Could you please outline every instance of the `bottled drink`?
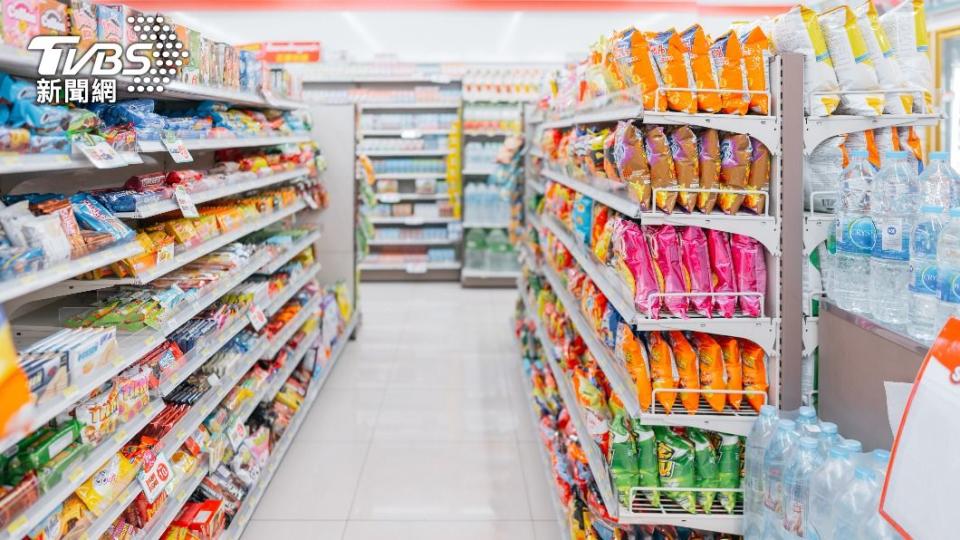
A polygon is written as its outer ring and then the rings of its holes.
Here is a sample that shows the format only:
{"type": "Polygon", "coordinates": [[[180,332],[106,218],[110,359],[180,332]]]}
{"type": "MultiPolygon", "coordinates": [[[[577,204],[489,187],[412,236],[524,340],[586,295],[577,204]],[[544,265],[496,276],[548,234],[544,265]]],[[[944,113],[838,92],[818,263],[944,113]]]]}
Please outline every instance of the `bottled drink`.
{"type": "Polygon", "coordinates": [[[486,236],[487,269],[493,271],[501,271],[509,269],[509,262],[508,258],[512,253],[508,238],[502,229],[493,229],[486,236]]]}
{"type": "Polygon", "coordinates": [[[877,540],[889,540],[902,538],[899,534],[879,513],[879,506],[890,453],[885,450],[875,450],[869,454],[869,465],[873,473],[873,491],[868,509],[868,516],[860,537],[864,539],[877,540]]]}
{"type": "Polygon", "coordinates": [[[826,457],[830,449],[840,443],[840,437],[838,433],[838,428],[836,424],[831,422],[823,422],[820,424],[819,449],[822,456],[826,457]]]}
{"type": "Polygon", "coordinates": [[[783,496],[784,518],[782,524],[782,537],[791,540],[799,540],[807,537],[807,524],[809,519],[810,503],[810,480],[813,474],[820,466],[823,461],[819,453],[817,439],[808,436],[804,436],[799,439],[799,443],[794,458],[785,471],[784,478],[783,496]]]}
{"type": "Polygon", "coordinates": [[[747,537],[758,537],[762,531],[762,515],[764,491],[763,487],[764,461],[764,453],[776,429],[777,419],[777,409],[770,405],[762,405],[759,415],[746,439],[744,489],[744,509],[745,529],[747,537]]]}
{"type": "Polygon", "coordinates": [[[822,280],[822,287],[827,295],[832,298],[835,294],[833,290],[834,280],[834,275],[836,264],[837,245],[836,244],[836,229],[830,231],[827,240],[818,247],[822,280]]]}
{"type": "Polygon", "coordinates": [[[937,248],[938,288],[938,320],[935,326],[939,330],[950,316],[960,315],[960,208],[952,208],[949,213],[949,221],[941,232],[937,248]]]}
{"type": "Polygon", "coordinates": [[[940,327],[936,325],[938,314],[937,245],[942,228],[941,219],[943,208],[938,206],[922,206],[920,215],[915,224],[911,235],[910,268],[912,276],[909,287],[910,300],[908,333],[917,339],[923,341],[932,341],[940,327]]]}
{"type": "Polygon", "coordinates": [[[486,262],[486,238],[483,229],[472,229],[466,234],[465,241],[465,264],[468,268],[477,269],[481,269],[485,268],[486,262]]]}
{"type": "Polygon", "coordinates": [[[783,490],[784,474],[786,467],[792,460],[796,437],[796,425],[794,421],[787,419],[779,419],[777,429],[764,454],[764,518],[762,538],[767,539],[779,538],[784,516],[783,499],[783,490]]]}
{"type": "Polygon", "coordinates": [[[852,479],[854,472],[854,465],[848,448],[843,445],[838,445],[831,448],[825,461],[822,465],[813,475],[810,482],[810,516],[808,520],[809,529],[807,533],[808,537],[823,540],[831,540],[836,514],[835,502],[852,479]]]}
{"type": "Polygon", "coordinates": [[[870,263],[871,310],[873,317],[882,322],[893,325],[906,325],[908,321],[909,285],[911,276],[909,263],[911,223],[917,211],[918,187],[916,173],[911,172],[906,160],[907,151],[888,151],[885,155],[883,166],[877,174],[874,184],[871,211],[877,232],[870,263]]]}
{"type": "Polygon", "coordinates": [[[951,208],[951,194],[956,177],[949,164],[949,152],[930,152],[929,157],[929,163],[919,177],[921,200],[921,205],[939,207],[943,209],[951,208]]]}
{"type": "Polygon", "coordinates": [[[857,539],[870,516],[871,503],[873,492],[873,474],[870,469],[857,466],[855,470],[853,480],[842,492],[837,500],[836,507],[836,518],[832,538],[836,540],[857,539]]]}
{"type": "Polygon", "coordinates": [[[809,406],[801,406],[798,410],[798,418],[795,420],[797,432],[800,436],[810,436],[815,438],[819,436],[820,429],[815,409],[809,406]]]}
{"type": "Polygon", "coordinates": [[[830,288],[837,304],[842,308],[852,312],[869,313],[869,292],[870,258],[876,238],[875,226],[870,212],[872,186],[874,179],[874,169],[867,159],[868,155],[866,151],[851,151],[851,162],[841,175],[835,227],[836,251],[835,264],[832,272],[833,284],[830,288]]]}

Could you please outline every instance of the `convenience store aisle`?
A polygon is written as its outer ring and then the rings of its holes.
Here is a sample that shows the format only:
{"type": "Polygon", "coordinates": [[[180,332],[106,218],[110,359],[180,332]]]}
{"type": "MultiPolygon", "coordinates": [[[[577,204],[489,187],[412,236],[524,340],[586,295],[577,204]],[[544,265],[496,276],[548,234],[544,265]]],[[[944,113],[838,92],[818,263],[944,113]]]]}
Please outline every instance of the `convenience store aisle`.
{"type": "Polygon", "coordinates": [[[550,491],[520,374],[519,353],[509,324],[517,296],[516,290],[461,289],[458,284],[365,284],[361,288],[362,323],[357,341],[350,343],[323,390],[247,528],[243,540],[288,539],[363,539],[554,540],[560,537],[550,491]]]}

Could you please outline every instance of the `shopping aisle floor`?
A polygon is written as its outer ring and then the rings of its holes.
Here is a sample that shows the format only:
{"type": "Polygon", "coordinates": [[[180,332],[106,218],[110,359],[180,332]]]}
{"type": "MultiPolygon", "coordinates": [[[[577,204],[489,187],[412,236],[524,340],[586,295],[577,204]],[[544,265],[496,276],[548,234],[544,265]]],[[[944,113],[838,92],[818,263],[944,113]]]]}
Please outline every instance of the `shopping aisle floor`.
{"type": "Polygon", "coordinates": [[[520,373],[520,362],[510,323],[517,294],[515,290],[462,289],[456,284],[364,284],[361,289],[362,324],[357,341],[350,343],[273,480],[243,538],[247,540],[365,540],[370,539],[423,540],[555,540],[560,538],[550,491],[520,373]]]}

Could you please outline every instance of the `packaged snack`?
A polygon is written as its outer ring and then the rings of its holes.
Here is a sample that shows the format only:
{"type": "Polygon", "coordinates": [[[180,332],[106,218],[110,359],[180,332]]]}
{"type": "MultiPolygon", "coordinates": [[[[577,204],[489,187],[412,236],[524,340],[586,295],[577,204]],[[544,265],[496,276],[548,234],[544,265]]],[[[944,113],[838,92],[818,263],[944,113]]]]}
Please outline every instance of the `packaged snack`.
{"type": "Polygon", "coordinates": [[[591,223],[593,211],[593,199],[578,192],[575,197],[571,216],[573,235],[576,241],[582,246],[589,247],[591,238],[591,223]]]}
{"type": "Polygon", "coordinates": [[[670,346],[660,332],[654,331],[647,334],[647,348],[649,352],[650,373],[652,382],[652,388],[656,390],[656,399],[663,407],[666,413],[671,413],[676,400],[676,393],[659,391],[663,389],[676,389],[679,381],[670,346]]]}
{"type": "MultiPolygon", "coordinates": [[[[750,173],[752,154],[752,146],[750,136],[743,134],[726,134],[721,141],[721,157],[720,180],[725,189],[743,190],[747,185],[750,173]]],[[[727,214],[737,214],[744,199],[744,193],[721,193],[719,197],[719,205],[722,211],[727,214]]]]}
{"type": "MultiPolygon", "coordinates": [[[[754,292],[762,294],[766,294],[766,281],[767,275],[763,247],[757,240],[743,235],[733,234],[731,238],[731,249],[732,259],[737,288],[740,293],[754,292]]],[[[761,316],[763,298],[759,296],[739,296],[740,307],[745,316],[756,317],[761,316]]]]}
{"type": "Polygon", "coordinates": [[[928,54],[929,46],[929,35],[926,27],[925,0],[906,0],[887,10],[878,20],[886,33],[907,87],[922,95],[922,99],[915,98],[913,104],[914,112],[923,113],[933,112],[933,72],[928,54]]]}
{"type": "Polygon", "coordinates": [[[819,14],[818,20],[832,60],[839,85],[841,89],[841,111],[854,115],[875,116],[881,114],[884,108],[885,96],[881,93],[848,93],[846,92],[879,91],[880,87],[874,66],[852,10],[844,5],[819,14]]]}
{"type": "Polygon", "coordinates": [[[58,453],[38,470],[37,473],[41,489],[45,492],[51,489],[63,480],[65,472],[73,465],[85,458],[89,454],[90,447],[84,444],[78,442],[74,442],[58,453]]]}
{"type": "MultiPolygon", "coordinates": [[[[696,348],[699,361],[699,370],[701,387],[705,390],[725,390],[723,357],[720,346],[711,335],[695,331],[692,336],[696,348]]],[[[704,392],[703,396],[712,409],[718,412],[723,412],[726,396],[721,393],[704,392]]]]}
{"type": "MultiPolygon", "coordinates": [[[[699,142],[699,188],[704,189],[717,189],[719,185],[721,161],[719,134],[717,130],[707,128],[701,131],[699,142]]],[[[709,192],[700,192],[697,199],[697,208],[704,213],[712,213],[717,200],[717,193],[709,192]]]]}
{"type": "MultiPolygon", "coordinates": [[[[667,333],[679,378],[680,388],[695,390],[700,390],[700,380],[698,372],[697,355],[693,348],[682,332],[676,331],[671,331],[667,333]]],[[[699,408],[700,396],[698,392],[680,392],[680,401],[689,414],[695,414],[699,408]]]]}
{"type": "Polygon", "coordinates": [[[96,6],[87,0],[70,0],[69,5],[70,35],[79,36],[80,40],[77,47],[82,52],[88,49],[97,39],[97,25],[96,6]]]}
{"type": "Polygon", "coordinates": [[[853,149],[844,145],[848,137],[842,135],[828,138],[815,148],[810,153],[803,156],[804,198],[804,209],[816,212],[826,212],[833,213],[836,201],[836,193],[839,189],[839,179],[848,160],[848,151],[853,149]]]}
{"type": "Polygon", "coordinates": [[[676,191],[656,191],[662,188],[676,188],[677,182],[674,163],[670,146],[663,127],[659,126],[653,126],[648,128],[645,134],[645,147],[649,165],[651,185],[654,195],[656,207],[667,213],[672,213],[678,196],[676,191]]]}
{"type": "Polygon", "coordinates": [[[621,322],[617,331],[614,351],[617,358],[624,364],[636,387],[640,409],[644,411],[650,411],[652,403],[652,391],[649,361],[645,345],[636,336],[628,324],[621,322]]]}
{"type": "MultiPolygon", "coordinates": [[[[739,489],[741,482],[741,448],[740,439],[737,435],[719,434],[720,439],[718,451],[717,470],[718,470],[716,487],[724,489],[739,489]]],[[[736,491],[720,491],[719,496],[720,503],[728,513],[733,514],[739,496],[736,491]]]]}
{"type": "Polygon", "coordinates": [[[635,222],[626,219],[622,219],[617,222],[614,232],[614,266],[627,284],[633,294],[634,302],[638,310],[652,318],[659,317],[661,302],[659,294],[660,290],[647,243],[640,228],[635,222]]]}
{"type": "MultiPolygon", "coordinates": [[[[713,288],[713,292],[736,292],[734,270],[728,234],[724,232],[711,229],[707,229],[707,242],[711,265],[713,288]]],[[[714,296],[715,307],[723,318],[733,318],[736,305],[736,296],[714,296]]]]}
{"type": "MultiPolygon", "coordinates": [[[[696,483],[698,488],[711,488],[716,489],[719,485],[719,478],[718,455],[709,437],[700,428],[686,428],[686,434],[693,446],[694,450],[696,483]]],[[[700,505],[705,513],[711,513],[711,508],[716,497],[717,491],[706,490],[698,492],[697,498],[700,505]]]]}
{"type": "MultiPolygon", "coordinates": [[[[768,92],[768,84],[769,60],[773,54],[771,43],[762,29],[757,25],[745,32],[741,32],[740,41],[743,55],[744,67],[748,89],[752,92],[768,92]]],[[[762,115],[768,115],[770,100],[768,95],[764,93],[751,93],[750,98],[750,112],[762,115]]]]}
{"type": "MultiPolygon", "coordinates": [[[[685,55],[686,51],[680,36],[674,28],[648,37],[648,45],[663,86],[669,88],[693,88],[693,81],[689,81],[685,55]]],[[[697,101],[693,93],[687,90],[672,90],[658,93],[659,101],[666,100],[667,108],[674,111],[693,114],[697,112],[697,101]]]]}
{"type": "Polygon", "coordinates": [[[60,217],[53,215],[42,215],[24,223],[21,229],[25,239],[30,246],[42,249],[45,261],[50,265],[71,258],[71,245],[61,226],[60,217]]]}
{"type": "Polygon", "coordinates": [[[734,92],[738,90],[748,90],[744,71],[745,67],[744,57],[739,39],[734,31],[730,30],[715,40],[709,47],[709,59],[719,88],[729,92],[716,94],[722,103],[720,111],[725,114],[732,114],[745,115],[748,111],[750,103],[750,94],[734,92]]]}
{"type": "MultiPolygon", "coordinates": [[[[887,35],[880,23],[878,12],[872,0],[867,0],[853,7],[856,22],[869,58],[875,70],[878,82],[881,88],[888,91],[908,88],[887,35]]],[[[888,93],[883,94],[885,99],[883,112],[887,114],[910,114],[913,110],[914,95],[907,92],[901,93],[888,93]]]]}
{"type": "Polygon", "coordinates": [[[78,421],[82,424],[81,437],[84,443],[93,445],[97,444],[116,430],[119,418],[119,396],[117,387],[111,382],[107,382],[103,386],[87,399],[79,404],[75,410],[75,415],[78,421]]]}
{"type": "MultiPolygon", "coordinates": [[[[664,426],[654,426],[653,430],[656,438],[660,485],[665,488],[696,488],[694,447],[690,442],[664,426]]],[[[666,496],[672,499],[688,513],[697,513],[695,491],[665,491],[666,496]]]]}
{"type": "Polygon", "coordinates": [[[772,39],[779,52],[792,52],[804,55],[804,81],[805,111],[811,116],[828,116],[836,110],[840,100],[836,92],[840,89],[828,49],[817,20],[817,12],[802,5],[798,5],[774,19],[772,39]]]}
{"type": "Polygon", "coordinates": [[[711,51],[709,41],[702,27],[697,23],[682,32],[681,41],[686,49],[685,60],[688,72],[691,74],[697,90],[696,95],[699,112],[715,113],[720,112],[722,105],[721,93],[716,92],[718,86],[711,60],[711,51]]]}
{"type": "Polygon", "coordinates": [[[2,3],[3,7],[2,27],[4,42],[17,49],[26,49],[31,39],[39,33],[38,4],[37,0],[26,0],[12,1],[6,0],[2,3]]]}
{"type": "Polygon", "coordinates": [[[712,293],[712,278],[709,263],[710,262],[706,236],[702,228],[690,226],[681,229],[680,238],[681,260],[684,277],[690,291],[689,302],[697,313],[708,318],[712,317],[713,296],[698,296],[698,293],[712,293]]]}
{"type": "Polygon", "coordinates": [[[39,0],[38,7],[39,35],[66,35],[68,30],[67,23],[67,6],[63,3],[56,0],[39,0]]]}
{"type": "MultiPolygon", "coordinates": [[[[688,126],[680,126],[670,132],[670,141],[671,151],[677,180],[680,187],[686,187],[699,188],[700,173],[699,168],[698,141],[692,129],[688,126]]],[[[698,192],[679,191],[678,202],[680,207],[689,213],[693,211],[696,205],[698,197],[698,192]]]]}
{"type": "Polygon", "coordinates": [[[739,410],[743,399],[743,394],[739,392],[743,390],[743,371],[741,363],[741,359],[739,342],[737,338],[726,336],[716,336],[716,339],[720,344],[724,367],[726,384],[727,391],[737,391],[726,395],[727,401],[734,409],[739,410]]]}
{"type": "MultiPolygon", "coordinates": [[[[767,147],[757,140],[753,138],[752,142],[752,160],[747,185],[750,189],[767,192],[769,187],[771,164],[771,156],[767,147]]],[[[743,205],[745,209],[759,215],[765,212],[766,195],[750,193],[745,196],[743,205]]]]}
{"type": "MultiPolygon", "coordinates": [[[[620,218],[616,216],[603,218],[603,223],[602,228],[597,235],[597,226],[599,215],[594,218],[594,230],[595,236],[593,240],[593,252],[596,257],[602,264],[606,264],[609,260],[610,256],[610,250],[617,221],[620,218]]],[[[596,205],[600,208],[606,210],[606,207],[602,205],[596,205]]],[[[609,215],[606,211],[603,215],[609,215]]]]}
{"type": "Polygon", "coordinates": [[[635,28],[631,27],[619,33],[613,43],[613,58],[624,81],[628,88],[641,90],[644,110],[666,110],[666,100],[659,96],[659,73],[654,63],[647,40],[644,34],[635,28]]]}
{"type": "Polygon", "coordinates": [[[593,251],[603,235],[608,218],[609,211],[608,207],[602,204],[593,204],[592,210],[593,214],[590,226],[591,232],[585,243],[593,251]]]}
{"type": "Polygon", "coordinates": [[[583,406],[590,435],[600,448],[606,456],[609,448],[610,436],[609,430],[610,412],[602,391],[593,384],[585,374],[578,370],[574,373],[573,382],[578,402],[583,406]]]}
{"type": "MultiPolygon", "coordinates": [[[[648,426],[644,426],[637,422],[631,422],[637,449],[638,477],[637,487],[660,487],[660,482],[656,440],[654,431],[648,426]]],[[[646,499],[655,507],[660,507],[660,498],[659,491],[642,491],[646,499]]]]}
{"type": "Polygon", "coordinates": [[[97,37],[100,42],[121,43],[124,32],[124,15],[122,6],[97,5],[97,37]]]}
{"type": "MultiPolygon", "coordinates": [[[[765,363],[765,354],[762,348],[752,342],[741,339],[740,344],[744,391],[760,391],[766,393],[768,387],[765,363]]],[[[747,400],[757,412],[766,401],[765,395],[746,393],[747,400]]]]}
{"type": "Polygon", "coordinates": [[[630,506],[630,497],[632,488],[639,484],[638,455],[636,444],[631,427],[631,420],[619,399],[614,393],[609,400],[609,404],[612,417],[609,424],[611,435],[609,453],[607,457],[614,486],[621,504],[625,506],[630,506]]]}
{"type": "Polygon", "coordinates": [[[4,75],[0,84],[0,96],[9,103],[13,105],[20,101],[24,101],[30,103],[35,102],[37,97],[37,91],[35,83],[26,80],[4,75]]]}
{"type": "Polygon", "coordinates": [[[135,235],[133,231],[105,208],[90,195],[79,193],[69,197],[78,223],[85,229],[96,232],[101,232],[110,234],[116,242],[132,239],[135,235]]]}
{"type": "Polygon", "coordinates": [[[645,141],[639,128],[630,121],[620,121],[614,133],[615,137],[614,156],[621,180],[626,183],[630,194],[640,205],[642,210],[651,210],[651,181],[650,170],[645,147],[645,141]]]}
{"type": "Polygon", "coordinates": [[[676,229],[671,225],[644,227],[644,236],[649,239],[650,253],[652,257],[660,292],[666,294],[662,301],[674,317],[686,318],[689,305],[688,300],[682,293],[689,292],[688,283],[685,279],[681,262],[679,239],[676,233],[676,229]]]}
{"type": "Polygon", "coordinates": [[[615,143],[617,134],[615,130],[608,132],[603,142],[603,168],[604,176],[610,181],[611,185],[615,185],[621,182],[616,164],[615,151],[616,147],[615,143]]]}

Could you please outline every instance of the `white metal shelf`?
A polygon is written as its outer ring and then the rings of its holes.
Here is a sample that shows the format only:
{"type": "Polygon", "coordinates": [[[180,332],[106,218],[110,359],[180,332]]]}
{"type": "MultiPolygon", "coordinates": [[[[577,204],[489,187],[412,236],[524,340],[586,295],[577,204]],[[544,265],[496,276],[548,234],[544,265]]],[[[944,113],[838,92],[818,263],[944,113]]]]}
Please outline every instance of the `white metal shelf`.
{"type": "Polygon", "coordinates": [[[669,525],[706,530],[735,535],[743,535],[743,490],[739,488],[735,489],[712,489],[718,494],[709,513],[703,512],[698,503],[698,513],[690,514],[666,494],[677,491],[692,491],[696,493],[710,488],[678,488],[658,487],[656,488],[634,488],[631,492],[632,504],[630,508],[621,507],[618,519],[619,523],[626,525],[669,525]],[[719,499],[719,492],[737,493],[738,500],[733,514],[727,513],[719,499]],[[655,507],[646,500],[642,493],[656,491],[660,493],[660,507],[655,507]]]}
{"type": "Polygon", "coordinates": [[[202,457],[197,460],[194,470],[187,476],[179,480],[173,491],[168,493],[167,497],[161,509],[151,519],[140,537],[143,540],[159,540],[163,534],[179,513],[187,499],[197,488],[209,472],[207,464],[203,463],[204,459],[202,457]]]}
{"type": "Polygon", "coordinates": [[[494,174],[496,169],[494,168],[478,168],[464,167],[461,172],[463,176],[488,176],[494,174]]]}
{"type": "Polygon", "coordinates": [[[823,117],[805,117],[803,137],[804,145],[804,152],[809,155],[818,146],[830,137],[869,130],[889,127],[912,126],[937,126],[942,119],[941,114],[916,114],[894,115],[883,114],[885,115],[873,116],[834,115],[823,117]]]}
{"type": "Polygon", "coordinates": [[[470,221],[464,221],[462,225],[464,229],[474,228],[475,229],[480,228],[489,229],[510,228],[510,221],[503,222],[483,221],[472,220],[470,221]]]}
{"type": "Polygon", "coordinates": [[[323,295],[318,291],[314,295],[307,303],[303,305],[297,314],[286,323],[281,331],[268,341],[268,345],[265,352],[260,357],[265,360],[270,360],[285,346],[287,342],[316,311],[322,300],[323,295]]]}
{"type": "Polygon", "coordinates": [[[267,316],[271,316],[281,309],[286,302],[295,295],[309,282],[319,273],[322,267],[321,263],[316,263],[302,271],[291,280],[274,298],[270,300],[267,306],[262,309],[267,316]]]}
{"type": "Polygon", "coordinates": [[[461,278],[480,279],[503,280],[515,280],[520,277],[520,270],[505,270],[499,271],[464,267],[461,273],[461,278]]]}
{"type": "Polygon", "coordinates": [[[460,108],[460,100],[456,101],[417,102],[368,103],[364,103],[357,105],[362,112],[380,110],[453,110],[460,108]]]}
{"type": "Polygon", "coordinates": [[[364,151],[358,149],[356,153],[359,156],[364,155],[371,158],[380,157],[443,157],[448,155],[452,152],[448,149],[422,150],[388,150],[364,151]]]}
{"type": "Polygon", "coordinates": [[[810,256],[820,245],[829,238],[831,231],[833,231],[836,225],[836,216],[832,214],[813,212],[804,212],[803,247],[803,253],[805,258],[810,256]]]}
{"type": "Polygon", "coordinates": [[[618,194],[602,190],[586,182],[572,178],[562,172],[543,168],[540,173],[545,178],[554,181],[590,197],[599,202],[631,218],[638,218],[642,212],[639,204],[625,197],[618,194]]]}
{"type": "Polygon", "coordinates": [[[416,139],[431,135],[446,135],[451,133],[452,126],[447,128],[408,128],[386,129],[361,129],[358,135],[362,138],[371,137],[397,137],[405,139],[416,139]]]}
{"type": "Polygon", "coordinates": [[[475,129],[471,130],[464,130],[462,134],[466,137],[485,137],[487,138],[500,137],[518,136],[522,134],[518,131],[508,130],[494,130],[475,129]]]}
{"type": "Polygon", "coordinates": [[[455,244],[459,242],[459,239],[446,238],[444,239],[405,239],[401,240],[373,239],[367,242],[369,246],[426,246],[449,245],[455,244]]]}
{"type": "MultiPolygon", "coordinates": [[[[245,137],[210,139],[187,139],[183,141],[188,150],[213,150],[267,146],[310,142],[311,138],[308,133],[302,135],[254,137],[245,137]]],[[[140,152],[147,153],[167,152],[167,150],[160,141],[139,141],[140,152]]]]}
{"type": "Polygon", "coordinates": [[[412,193],[376,193],[377,202],[389,204],[405,201],[438,201],[447,200],[453,197],[459,197],[459,194],[441,193],[428,194],[412,193]]]}
{"type": "MultiPolygon", "coordinates": [[[[305,168],[299,168],[294,170],[277,173],[242,182],[230,183],[222,187],[196,192],[190,194],[191,200],[196,204],[200,204],[253,190],[261,189],[295,179],[309,174],[309,170],[305,168]]],[[[176,200],[171,199],[149,203],[139,206],[135,212],[114,212],[116,216],[123,219],[143,219],[174,211],[179,210],[176,200]]]]}
{"type": "Polygon", "coordinates": [[[434,270],[458,270],[462,267],[460,262],[391,262],[364,262],[359,263],[358,268],[364,271],[404,271],[411,274],[419,274],[434,270]]]}
{"type": "Polygon", "coordinates": [[[257,274],[272,274],[276,272],[300,253],[315,243],[321,236],[320,230],[313,230],[299,238],[289,245],[285,251],[258,270],[257,274]]]}
{"type": "Polygon", "coordinates": [[[542,122],[540,127],[544,129],[561,129],[586,124],[606,123],[641,118],[644,112],[642,105],[630,105],[626,106],[618,105],[614,105],[606,108],[566,115],[561,118],[542,122]]]}
{"type": "Polygon", "coordinates": [[[461,80],[458,76],[442,75],[412,74],[395,76],[387,75],[365,76],[364,75],[350,76],[326,77],[315,77],[308,75],[301,81],[305,84],[423,84],[427,83],[434,84],[450,84],[459,82],[461,80]]]}
{"type": "Polygon", "coordinates": [[[429,172],[417,173],[387,173],[375,172],[374,176],[376,180],[383,180],[387,179],[400,180],[406,180],[429,179],[441,180],[446,179],[447,175],[446,173],[433,173],[429,172]]]}
{"type": "Polygon", "coordinates": [[[415,216],[399,217],[371,216],[369,219],[371,224],[378,225],[386,225],[391,224],[396,225],[417,226],[439,224],[446,224],[458,222],[458,218],[448,217],[425,217],[415,216]]]}

